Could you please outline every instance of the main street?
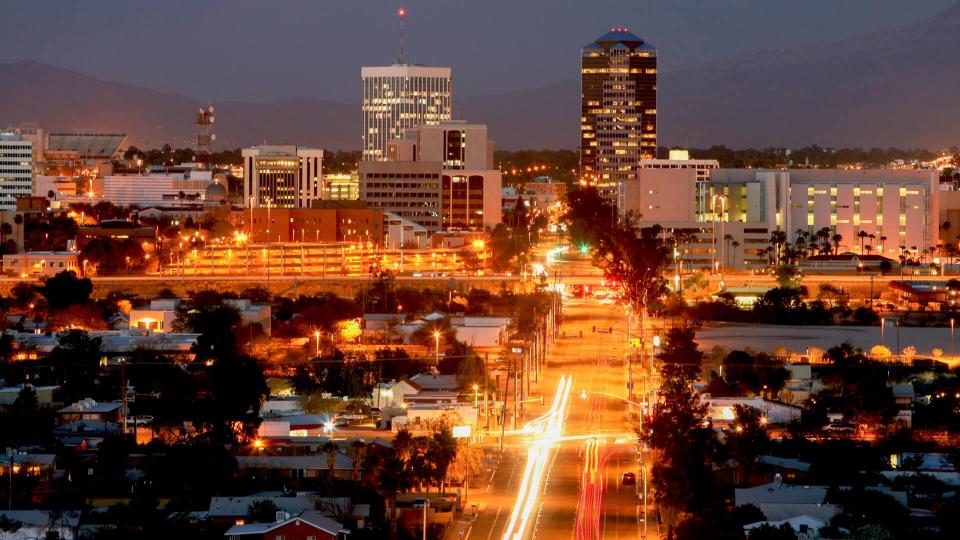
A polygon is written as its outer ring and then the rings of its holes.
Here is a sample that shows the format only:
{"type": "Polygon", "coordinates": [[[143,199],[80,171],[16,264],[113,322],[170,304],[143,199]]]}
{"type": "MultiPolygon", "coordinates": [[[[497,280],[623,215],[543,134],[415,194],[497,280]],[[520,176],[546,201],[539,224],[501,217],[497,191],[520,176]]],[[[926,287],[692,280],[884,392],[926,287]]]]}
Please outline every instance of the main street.
{"type": "MultiPolygon", "coordinates": [[[[545,406],[528,407],[525,421],[542,413],[548,417],[553,410],[565,416],[560,436],[538,432],[507,434],[504,451],[495,470],[477,500],[483,501],[483,509],[470,531],[470,537],[486,540],[494,538],[524,539],[529,538],[639,538],[644,530],[640,493],[643,475],[638,467],[636,437],[628,417],[626,356],[628,352],[625,311],[622,306],[602,304],[594,299],[565,301],[560,336],[553,347],[540,380],[533,393],[545,396],[545,406]],[[621,485],[624,472],[633,472],[637,479],[636,485],[621,485]],[[559,399],[567,399],[567,411],[558,410],[556,406],[559,399]],[[558,394],[565,384],[571,395],[558,394]],[[548,452],[540,452],[546,443],[548,452]]],[[[634,375],[639,389],[640,377],[635,366],[634,375]]],[[[650,528],[651,538],[657,534],[655,525],[650,528]]]]}

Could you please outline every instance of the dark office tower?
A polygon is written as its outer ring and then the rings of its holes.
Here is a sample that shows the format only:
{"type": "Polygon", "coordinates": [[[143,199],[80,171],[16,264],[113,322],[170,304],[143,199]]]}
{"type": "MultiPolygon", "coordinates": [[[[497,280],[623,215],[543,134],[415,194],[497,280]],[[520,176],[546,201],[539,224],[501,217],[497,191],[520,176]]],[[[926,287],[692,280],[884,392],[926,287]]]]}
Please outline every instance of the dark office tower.
{"type": "Polygon", "coordinates": [[[615,28],[584,47],[581,56],[581,159],[582,177],[598,188],[603,195],[615,201],[618,183],[627,180],[636,180],[641,159],[655,158],[657,145],[656,101],[657,97],[657,52],[654,47],[625,28],[615,28]]]}

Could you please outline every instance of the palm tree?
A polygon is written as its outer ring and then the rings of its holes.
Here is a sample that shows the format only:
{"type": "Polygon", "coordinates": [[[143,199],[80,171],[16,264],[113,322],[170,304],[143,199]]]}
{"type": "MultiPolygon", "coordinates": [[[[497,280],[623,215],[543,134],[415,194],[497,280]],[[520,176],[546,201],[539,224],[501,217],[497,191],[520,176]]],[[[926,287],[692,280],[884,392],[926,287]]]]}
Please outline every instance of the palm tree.
{"type": "Polygon", "coordinates": [[[860,230],[857,235],[860,245],[860,254],[862,255],[864,251],[864,245],[865,239],[869,236],[867,232],[863,230],[860,230]]]}
{"type": "Polygon", "coordinates": [[[328,481],[332,480],[336,463],[336,459],[339,448],[337,444],[331,441],[327,441],[321,448],[321,451],[327,455],[327,475],[328,481]]]}
{"type": "Polygon", "coordinates": [[[884,243],[887,239],[887,237],[881,234],[878,239],[879,241],[879,245],[881,254],[883,254],[884,250],[884,243]]]}
{"type": "Polygon", "coordinates": [[[831,232],[829,227],[823,227],[816,232],[816,237],[819,241],[820,246],[819,250],[821,254],[829,253],[830,249],[829,245],[830,232],[831,232]]]}
{"type": "Polygon", "coordinates": [[[411,456],[411,452],[413,444],[413,437],[407,429],[400,429],[396,434],[393,441],[393,448],[397,453],[397,457],[405,464],[409,463],[411,456]]]}
{"type": "Polygon", "coordinates": [[[357,481],[359,480],[359,473],[360,465],[363,460],[366,448],[364,442],[358,439],[353,441],[350,443],[351,455],[353,461],[352,480],[357,481]]]}
{"type": "Polygon", "coordinates": [[[839,234],[834,234],[831,238],[832,241],[834,246],[834,253],[836,256],[839,252],[840,243],[842,242],[843,238],[843,236],[839,234]]]}
{"type": "MultiPolygon", "coordinates": [[[[738,241],[734,240],[731,244],[731,245],[735,251],[740,245],[740,243],[738,241]]],[[[728,266],[732,265],[731,261],[730,263],[729,261],[730,253],[728,253],[728,266]]]]}
{"type": "Polygon", "coordinates": [[[0,244],[5,243],[7,235],[12,234],[13,230],[11,225],[7,222],[3,222],[0,226],[0,244]]]}

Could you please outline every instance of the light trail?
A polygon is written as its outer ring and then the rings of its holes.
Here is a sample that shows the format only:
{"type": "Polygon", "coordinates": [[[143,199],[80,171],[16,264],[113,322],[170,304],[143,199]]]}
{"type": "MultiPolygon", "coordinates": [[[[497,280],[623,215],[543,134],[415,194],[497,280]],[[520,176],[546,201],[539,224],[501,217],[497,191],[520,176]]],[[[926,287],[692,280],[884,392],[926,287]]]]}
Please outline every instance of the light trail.
{"type": "Polygon", "coordinates": [[[554,445],[561,437],[569,402],[573,377],[563,375],[560,380],[551,407],[547,413],[527,423],[524,427],[524,431],[540,435],[531,442],[518,495],[503,535],[503,540],[521,540],[525,537],[531,516],[539,498],[542,489],[546,468],[554,445]]]}

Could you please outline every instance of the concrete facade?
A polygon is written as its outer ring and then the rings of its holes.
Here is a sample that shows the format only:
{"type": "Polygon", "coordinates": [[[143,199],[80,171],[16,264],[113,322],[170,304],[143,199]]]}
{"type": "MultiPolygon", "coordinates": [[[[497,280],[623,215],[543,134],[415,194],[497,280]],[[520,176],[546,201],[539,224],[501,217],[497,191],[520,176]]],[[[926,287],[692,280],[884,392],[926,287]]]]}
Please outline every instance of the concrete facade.
{"type": "Polygon", "coordinates": [[[322,171],[323,149],[292,146],[265,145],[246,148],[241,151],[244,168],[244,203],[246,207],[305,208],[310,207],[313,201],[323,198],[323,180],[322,171]]]}

